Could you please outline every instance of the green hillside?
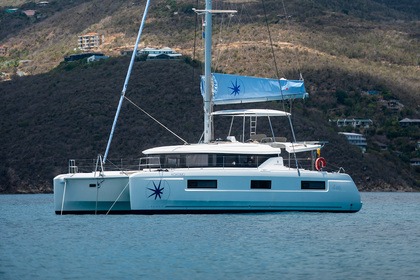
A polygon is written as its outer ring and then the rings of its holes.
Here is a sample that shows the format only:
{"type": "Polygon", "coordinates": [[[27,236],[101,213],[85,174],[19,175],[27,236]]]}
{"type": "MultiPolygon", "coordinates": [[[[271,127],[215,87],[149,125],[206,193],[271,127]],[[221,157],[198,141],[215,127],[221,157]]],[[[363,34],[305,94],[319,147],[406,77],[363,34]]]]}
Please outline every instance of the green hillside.
{"type": "MultiPolygon", "coordinates": [[[[420,150],[415,148],[420,138],[420,128],[413,126],[405,128],[397,123],[404,118],[420,118],[420,46],[419,1],[318,1],[300,0],[284,1],[264,0],[266,15],[260,1],[213,1],[214,9],[238,9],[238,15],[231,17],[215,17],[214,22],[214,67],[223,72],[257,76],[276,77],[276,61],[279,77],[296,78],[302,73],[311,98],[285,105],[288,110],[292,104],[293,120],[298,140],[311,139],[329,141],[322,152],[332,167],[342,167],[351,174],[361,190],[407,190],[420,188],[420,170],[410,166],[410,159],[420,157],[420,150]],[[328,120],[340,118],[371,118],[374,124],[368,129],[339,128],[328,120]],[[364,154],[356,147],[349,145],[339,131],[364,133],[368,140],[368,151],[364,154]],[[266,23],[269,27],[275,55],[273,59],[266,23]],[[386,105],[394,100],[403,106],[396,109],[386,105]]],[[[67,159],[93,158],[104,151],[128,64],[127,58],[119,57],[119,48],[132,48],[144,6],[144,1],[79,0],[61,1],[55,0],[43,8],[24,0],[21,9],[36,9],[39,16],[31,19],[20,13],[8,14],[4,9],[13,5],[6,3],[0,13],[0,44],[9,47],[8,55],[0,58],[0,71],[12,74],[12,80],[0,82],[0,193],[51,191],[51,181],[54,176],[67,170],[67,159]],[[77,36],[89,32],[97,32],[106,36],[100,51],[113,57],[109,60],[90,65],[83,63],[61,64],[64,56],[77,52],[77,36]],[[16,77],[17,71],[27,72],[28,76],[16,77]]],[[[129,85],[128,96],[189,142],[197,142],[202,130],[202,103],[198,86],[201,67],[194,68],[185,61],[138,62],[129,85]]],[[[174,48],[185,56],[202,60],[201,25],[191,10],[196,1],[166,1],[153,1],[141,46],[174,48]]],[[[155,124],[132,105],[126,103],[115,135],[110,157],[115,160],[140,157],[143,149],[157,145],[180,143],[177,139],[155,124]]],[[[281,110],[283,105],[275,102],[268,107],[281,110]]],[[[290,131],[283,134],[290,139],[290,131]]]]}

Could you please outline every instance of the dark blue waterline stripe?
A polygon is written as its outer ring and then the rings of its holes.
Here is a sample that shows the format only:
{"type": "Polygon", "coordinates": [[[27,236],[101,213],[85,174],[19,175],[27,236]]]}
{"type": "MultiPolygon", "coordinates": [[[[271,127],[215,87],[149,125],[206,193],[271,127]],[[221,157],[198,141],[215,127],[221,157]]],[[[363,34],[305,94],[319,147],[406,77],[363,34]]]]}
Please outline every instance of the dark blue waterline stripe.
{"type": "MultiPolygon", "coordinates": [[[[299,209],[291,210],[265,210],[249,209],[245,210],[229,209],[213,209],[209,210],[197,209],[179,209],[175,210],[128,210],[112,211],[108,213],[111,215],[123,215],[130,214],[143,215],[184,214],[220,214],[243,213],[260,213],[283,212],[317,212],[340,213],[355,213],[359,210],[335,210],[331,209],[323,210],[317,210],[313,209],[309,210],[297,210],[299,209]]],[[[78,215],[91,214],[95,214],[95,211],[87,210],[79,211],[63,211],[62,214],[65,215],[69,214],[78,215]]],[[[96,211],[96,214],[106,214],[108,211],[96,211]]],[[[56,215],[61,215],[61,211],[55,211],[56,215]]]]}

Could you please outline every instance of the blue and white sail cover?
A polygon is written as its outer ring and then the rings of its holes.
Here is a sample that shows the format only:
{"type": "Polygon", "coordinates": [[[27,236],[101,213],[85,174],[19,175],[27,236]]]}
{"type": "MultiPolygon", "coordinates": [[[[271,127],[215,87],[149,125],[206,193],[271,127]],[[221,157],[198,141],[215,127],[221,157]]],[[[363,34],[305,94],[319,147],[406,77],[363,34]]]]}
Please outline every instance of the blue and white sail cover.
{"type": "MultiPolygon", "coordinates": [[[[304,98],[308,96],[305,89],[303,80],[299,80],[273,79],[243,76],[226,74],[212,73],[213,93],[213,101],[215,105],[260,102],[276,100],[284,100],[300,98],[304,98]]],[[[201,92],[204,97],[204,76],[201,79],[201,92]]]]}

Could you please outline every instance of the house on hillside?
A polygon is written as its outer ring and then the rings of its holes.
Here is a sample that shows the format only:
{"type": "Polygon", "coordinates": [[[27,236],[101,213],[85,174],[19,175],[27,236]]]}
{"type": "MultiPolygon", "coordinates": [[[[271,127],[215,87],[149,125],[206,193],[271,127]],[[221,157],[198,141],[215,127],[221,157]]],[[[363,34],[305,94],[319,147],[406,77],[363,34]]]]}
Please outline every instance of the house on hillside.
{"type": "Polygon", "coordinates": [[[16,8],[7,8],[9,9],[5,9],[5,13],[11,14],[15,13],[20,9],[16,8]]]}
{"type": "Polygon", "coordinates": [[[3,57],[7,55],[8,48],[6,46],[2,45],[0,45],[0,57],[3,57]]]}
{"type": "Polygon", "coordinates": [[[109,59],[109,56],[106,56],[102,54],[103,55],[95,55],[97,54],[93,55],[87,58],[87,62],[90,63],[98,61],[103,60],[109,59]]]}
{"type": "Polygon", "coordinates": [[[399,123],[401,127],[416,126],[420,126],[420,119],[414,119],[404,118],[403,120],[399,121],[399,123]]]}
{"type": "Polygon", "coordinates": [[[420,166],[420,158],[414,158],[410,159],[410,165],[415,166],[420,166]]]}
{"type": "Polygon", "coordinates": [[[91,32],[93,33],[89,33],[82,35],[78,36],[78,48],[85,51],[95,49],[100,47],[100,46],[104,41],[104,36],[97,33],[95,33],[91,32]]]}
{"type": "Polygon", "coordinates": [[[19,60],[19,66],[22,67],[26,67],[31,65],[33,61],[31,60],[19,60]]]}
{"type": "Polygon", "coordinates": [[[370,119],[352,118],[350,119],[345,119],[329,120],[330,122],[337,123],[335,124],[339,127],[342,127],[351,126],[355,128],[369,128],[372,124],[373,126],[373,121],[370,119]]]}
{"type": "Polygon", "coordinates": [[[382,100],[380,101],[382,105],[383,106],[392,111],[397,112],[398,112],[404,108],[404,105],[397,100],[382,100]]]}
{"type": "Polygon", "coordinates": [[[64,56],[64,61],[67,62],[71,62],[83,59],[86,59],[90,57],[95,56],[97,58],[105,55],[102,53],[95,53],[92,52],[88,53],[75,54],[65,57],[64,56]]]}
{"type": "MultiPolygon", "coordinates": [[[[146,56],[148,61],[149,60],[161,60],[178,59],[182,57],[182,54],[176,52],[170,48],[169,47],[165,47],[161,49],[147,47],[142,49],[138,50],[136,56],[146,56]]],[[[119,53],[124,56],[131,56],[133,52],[132,50],[123,50],[119,53]]]]}
{"type": "Polygon", "coordinates": [[[371,95],[376,95],[380,94],[380,91],[374,90],[370,90],[366,91],[366,94],[371,95]]]}
{"type": "Polygon", "coordinates": [[[148,47],[142,49],[138,51],[138,55],[147,55],[147,59],[150,60],[165,59],[163,60],[172,59],[178,59],[183,55],[178,53],[177,53],[169,47],[165,47],[161,49],[149,48],[148,47]]]}
{"type": "Polygon", "coordinates": [[[0,73],[0,81],[7,81],[11,80],[11,75],[9,73],[1,72],[0,73]]]}
{"type": "Polygon", "coordinates": [[[31,17],[35,16],[36,11],[34,10],[24,10],[23,12],[26,16],[31,17]]]}
{"type": "Polygon", "coordinates": [[[339,132],[339,134],[341,134],[345,136],[347,140],[351,145],[355,145],[362,149],[363,154],[366,150],[367,144],[366,138],[361,134],[355,133],[339,132]]]}

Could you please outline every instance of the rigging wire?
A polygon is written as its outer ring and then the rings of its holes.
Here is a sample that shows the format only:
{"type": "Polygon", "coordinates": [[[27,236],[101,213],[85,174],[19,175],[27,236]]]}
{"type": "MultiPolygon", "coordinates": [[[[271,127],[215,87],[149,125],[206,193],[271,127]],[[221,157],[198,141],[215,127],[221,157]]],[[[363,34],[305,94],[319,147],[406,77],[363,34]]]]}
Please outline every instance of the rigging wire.
{"type": "MultiPolygon", "coordinates": [[[[276,59],[272,38],[267,16],[266,8],[264,0],[261,0],[263,8],[266,26],[268,31],[269,38],[271,50],[273,58],[276,74],[279,84],[280,91],[282,98],[283,103],[282,101],[283,110],[285,111],[285,102],[283,98],[283,92],[281,87],[279,74],[279,70],[276,59]]],[[[293,151],[294,151],[294,147],[293,143],[297,143],[296,138],[291,118],[291,115],[287,115],[288,119],[291,130],[291,131],[293,138],[292,147],[293,151]]],[[[293,153],[296,167],[299,174],[300,174],[297,158],[296,153],[294,152],[293,153]]],[[[283,4],[283,8],[284,7],[284,3],[282,0],[283,4]]]]}
{"type": "MultiPolygon", "coordinates": [[[[251,17],[244,3],[240,7],[240,12],[237,13],[237,16],[232,15],[228,15],[229,19],[229,23],[227,28],[225,29],[231,29],[231,28],[235,23],[238,27],[237,30],[237,34],[241,34],[240,29],[244,21],[242,17],[246,14],[249,17],[251,17]],[[232,20],[235,18],[235,21],[232,20]]],[[[227,67],[233,64],[234,64],[233,60],[233,52],[231,51],[225,51],[226,58],[224,60],[224,64],[223,66],[227,67]]],[[[229,46],[234,42],[234,36],[228,36],[226,41],[226,38],[225,41],[225,50],[228,50],[229,46]]],[[[229,7],[229,9],[234,10],[239,10],[239,9],[238,5],[234,5],[231,3],[232,6],[229,7]]],[[[221,59],[222,48],[219,48],[219,55],[217,59],[221,59]]],[[[245,41],[236,39],[238,43],[243,42],[245,41]]],[[[242,46],[238,45],[237,49],[242,48],[240,47],[242,46]]],[[[250,38],[249,41],[253,41],[250,38]]],[[[230,32],[234,32],[233,30],[230,32]]],[[[220,34],[222,31],[221,29],[220,34]]]]}
{"type": "MultiPolygon", "coordinates": [[[[219,47],[216,55],[215,56],[215,65],[214,69],[216,70],[219,69],[219,63],[220,63],[223,50],[222,41],[223,43],[223,31],[225,30],[229,30],[231,26],[233,15],[228,15],[226,16],[230,19],[229,20],[225,29],[223,26],[224,26],[224,17],[222,14],[221,19],[219,33],[219,38],[217,41],[221,46],[219,47]]],[[[227,48],[227,46],[231,43],[232,39],[230,36],[230,40],[226,40],[225,45],[226,50],[227,48]]],[[[226,59],[229,60],[229,57],[226,59]]]]}
{"type": "MultiPolygon", "coordinates": [[[[295,58],[293,61],[297,63],[297,70],[299,74],[299,78],[300,80],[304,80],[302,75],[301,68],[300,60],[298,54],[298,50],[294,51],[296,52],[293,52],[295,56],[295,58]]],[[[289,18],[290,18],[287,12],[284,2],[284,0],[282,0],[282,4],[284,15],[285,20],[285,24],[289,27],[289,33],[290,31],[290,26],[291,26],[289,22],[289,18]]]]}
{"type": "Polygon", "coordinates": [[[157,123],[164,128],[169,132],[175,136],[187,145],[189,143],[186,141],[171,130],[163,124],[160,122],[146,111],[140,107],[131,100],[126,96],[124,96],[124,98],[138,109],[141,111],[157,123]]]}
{"type": "MultiPolygon", "coordinates": [[[[192,84],[194,84],[195,80],[195,69],[194,65],[196,58],[196,53],[197,35],[198,15],[199,14],[195,13],[195,20],[194,33],[194,37],[193,50],[192,61],[193,65],[192,66],[192,84]]],[[[196,0],[196,5],[198,8],[198,1],[200,0],[196,0]]]]}
{"type": "MultiPolygon", "coordinates": [[[[196,57],[196,51],[197,35],[197,29],[198,15],[199,14],[195,13],[195,18],[194,35],[193,52],[193,61],[196,57]]],[[[196,0],[196,5],[198,8],[198,0],[196,0]]]]}

